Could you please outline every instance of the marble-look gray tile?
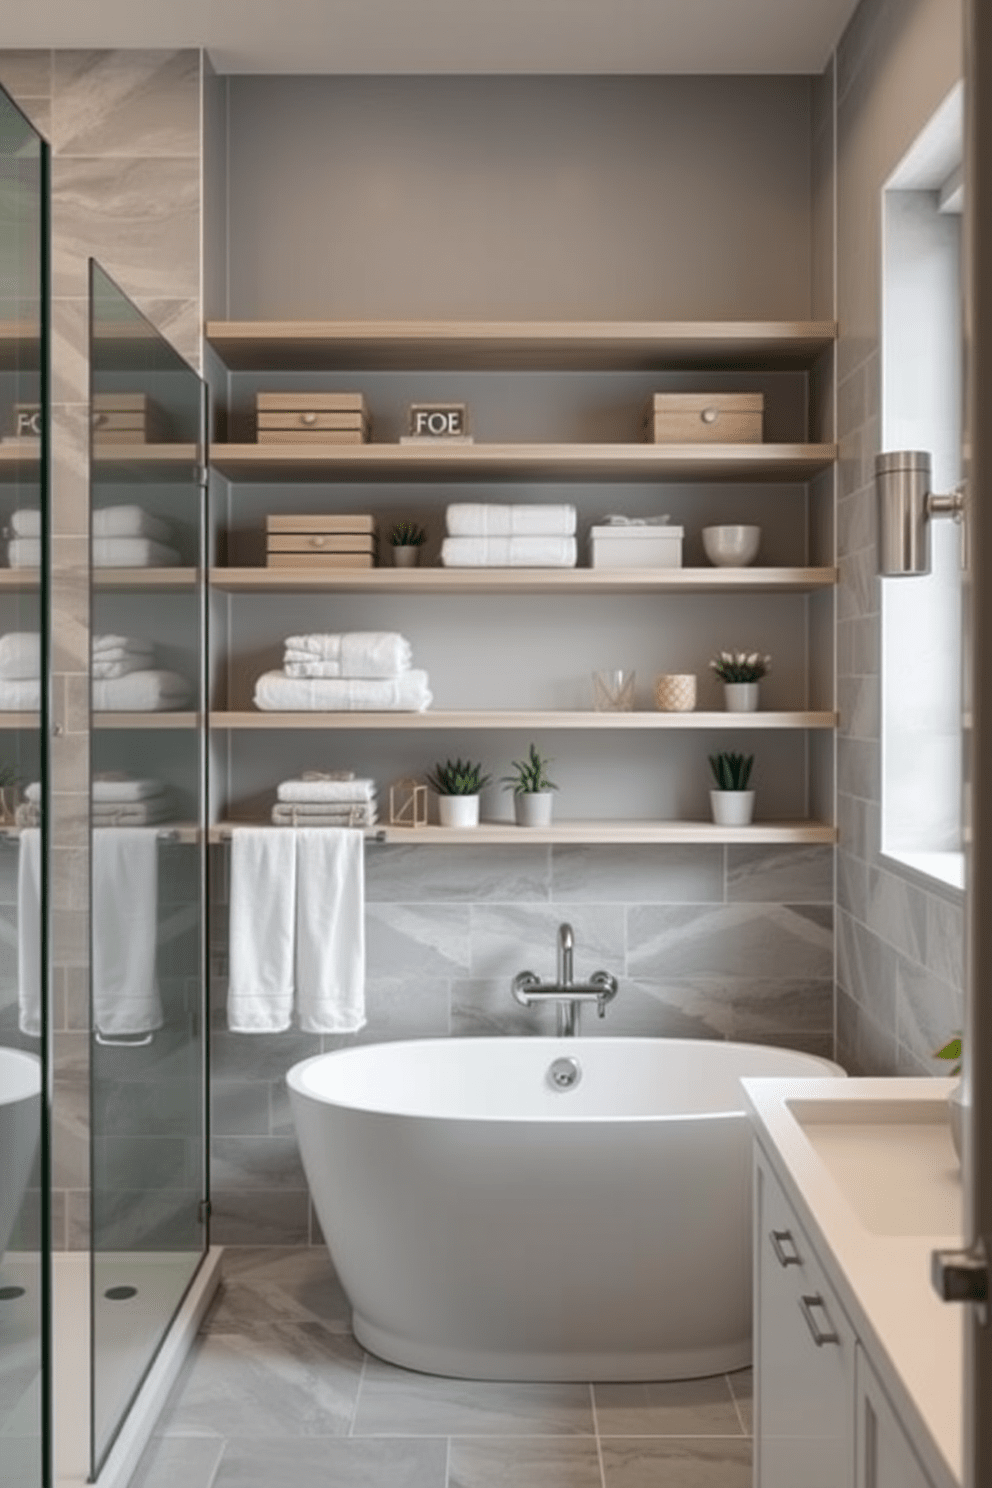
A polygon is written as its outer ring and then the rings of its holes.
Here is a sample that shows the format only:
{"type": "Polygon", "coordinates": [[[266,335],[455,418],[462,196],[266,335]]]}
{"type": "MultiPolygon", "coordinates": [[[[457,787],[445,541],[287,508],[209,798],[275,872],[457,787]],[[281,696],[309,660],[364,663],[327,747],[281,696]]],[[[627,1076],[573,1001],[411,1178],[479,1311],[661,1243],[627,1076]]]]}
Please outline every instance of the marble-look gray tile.
{"type": "Polygon", "coordinates": [[[250,1334],[202,1334],[163,1411],[157,1430],[163,1436],[199,1435],[248,1439],[346,1436],[351,1426],[364,1355],[352,1338],[333,1333],[316,1323],[274,1324],[250,1334]]]}
{"type": "Polygon", "coordinates": [[[569,922],[574,930],[574,973],[577,980],[584,979],[595,970],[604,969],[620,977],[624,970],[624,908],[620,905],[584,904],[560,902],[546,906],[473,906],[471,910],[471,977],[487,979],[512,978],[520,969],[530,969],[540,976],[553,978],[556,968],[557,941],[560,923],[569,922]]]}
{"type": "Polygon", "coordinates": [[[866,547],[840,557],[838,567],[838,617],[843,618],[855,618],[877,613],[879,609],[877,559],[875,549],[866,547]]]}
{"type": "Polygon", "coordinates": [[[277,1246],[306,1246],[310,1240],[309,1195],[307,1191],[267,1190],[260,1189],[224,1191],[212,1185],[211,1194],[211,1238],[214,1243],[226,1246],[254,1246],[259,1244],[277,1246]]]}
{"type": "Polygon", "coordinates": [[[838,907],[862,922],[867,921],[869,892],[868,887],[870,870],[867,863],[847,852],[837,851],[837,901],[838,907]]]}
{"type": "Polygon", "coordinates": [[[87,299],[53,299],[50,318],[52,374],[51,399],[54,404],[87,405],[89,397],[89,363],[88,359],[89,307],[87,299]]]}
{"type": "Polygon", "coordinates": [[[589,1385],[565,1383],[524,1383],[468,1380],[416,1374],[370,1358],[363,1376],[353,1428],[353,1436],[407,1435],[486,1436],[559,1436],[594,1435],[594,1426],[589,1385]]]}
{"type": "Polygon", "coordinates": [[[199,300],[195,298],[137,295],[134,300],[138,308],[194,371],[201,372],[202,354],[201,337],[202,323],[199,300]]]}
{"type": "Polygon", "coordinates": [[[925,961],[928,922],[927,909],[927,894],[900,876],[881,868],[869,868],[867,916],[868,927],[878,936],[913,960],[921,962],[925,961]]]}
{"type": "Polygon", "coordinates": [[[509,976],[496,979],[459,979],[451,982],[451,1034],[455,1037],[465,1037],[553,1035],[555,1030],[555,1010],[549,1003],[526,1008],[517,1003],[511,993],[509,976]]]}
{"type": "Polygon", "coordinates": [[[896,1031],[899,1042],[917,1060],[926,1066],[929,1073],[942,1075],[949,1073],[949,1065],[935,1058],[935,1051],[963,1028],[964,999],[961,991],[941,981],[925,968],[901,956],[897,960],[897,975],[896,1031]]]}
{"type": "Polygon", "coordinates": [[[24,100],[36,101],[50,97],[52,82],[52,53],[49,49],[0,48],[0,84],[20,107],[24,108],[24,100]]]}
{"type": "Polygon", "coordinates": [[[745,1042],[788,1042],[830,1030],[833,1020],[831,979],[796,981],[766,977],[699,976],[656,983],[626,982],[607,1014],[614,1035],[708,1038],[722,1038],[745,1042]],[[656,1009],[652,1024],[651,1003],[656,1009]]]}
{"type": "Polygon", "coordinates": [[[881,1026],[852,998],[842,988],[838,988],[836,996],[837,1040],[837,1060],[851,1076],[872,1076],[897,1074],[899,1064],[896,1038],[893,1025],[881,1026]]]}
{"type": "Polygon", "coordinates": [[[89,256],[97,257],[105,270],[132,297],[160,297],[195,300],[199,289],[199,169],[197,160],[54,158],[52,166],[53,217],[55,224],[53,255],[53,295],[77,298],[85,295],[89,256]]]}
{"type": "Polygon", "coordinates": [[[464,975],[470,970],[470,906],[435,904],[422,906],[399,904],[374,903],[366,905],[366,939],[367,973],[370,978],[414,979],[420,976],[440,978],[464,975]]]}
{"type": "Polygon", "coordinates": [[[225,1081],[215,1083],[212,1088],[210,1117],[212,1131],[215,1136],[260,1136],[270,1134],[270,1112],[269,1087],[266,1082],[249,1082],[225,1081]]]}
{"type": "Polygon", "coordinates": [[[752,1369],[742,1369],[731,1373],[727,1378],[741,1421],[744,1432],[750,1436],[753,1432],[754,1381],[752,1369]]]}
{"type": "Polygon", "coordinates": [[[865,800],[879,800],[881,773],[880,752],[876,742],[839,735],[837,741],[838,790],[865,800]]]}
{"type": "Polygon", "coordinates": [[[422,1438],[413,1440],[332,1439],[326,1440],[228,1441],[212,1488],[302,1488],[391,1488],[446,1488],[447,1444],[443,1439],[422,1438]]]}
{"type": "Polygon", "coordinates": [[[217,1438],[197,1437],[182,1437],[166,1438],[155,1436],[149,1443],[141,1457],[130,1481],[130,1488],[172,1488],[180,1481],[184,1488],[212,1488],[215,1473],[223,1451],[223,1442],[217,1438]]]}
{"type": "Polygon", "coordinates": [[[935,975],[955,987],[963,988],[965,975],[965,928],[963,903],[954,903],[930,893],[926,898],[926,964],[935,975]]]}
{"type": "Polygon", "coordinates": [[[633,907],[628,910],[628,970],[634,977],[668,982],[691,977],[758,978],[767,975],[770,966],[781,979],[819,980],[833,976],[832,914],[829,906],[768,904],[758,902],[714,907],[633,907]]]}
{"type": "Polygon", "coordinates": [[[334,1333],[349,1332],[351,1310],[325,1247],[311,1247],[281,1251],[268,1247],[227,1248],[223,1260],[223,1285],[203,1325],[202,1332],[250,1334],[274,1323],[316,1323],[334,1333]]]}
{"type": "Polygon", "coordinates": [[[307,1184],[295,1138],[278,1136],[216,1136],[211,1143],[211,1179],[220,1190],[245,1190],[255,1188],[297,1190],[306,1190],[307,1184]]]}
{"type": "Polygon", "coordinates": [[[796,904],[804,902],[830,904],[833,900],[834,849],[828,846],[784,847],[771,846],[743,847],[732,845],[727,848],[727,898],[729,902],[758,901],[796,904]]]}
{"type": "Polygon", "coordinates": [[[53,79],[53,149],[58,156],[199,157],[199,58],[196,50],[61,50],[54,52],[53,79]]]}
{"type": "Polygon", "coordinates": [[[601,1488],[602,1480],[596,1441],[569,1439],[480,1440],[455,1437],[451,1442],[447,1488],[601,1488]]]}
{"type": "Polygon", "coordinates": [[[894,1031],[895,1025],[897,959],[892,950],[866,927],[840,910],[838,914],[837,961],[837,982],[854,1000],[863,1005],[880,1027],[894,1031]]]}
{"type": "Polygon", "coordinates": [[[53,497],[52,529],[53,535],[88,537],[90,508],[88,462],[89,438],[88,403],[55,403],[51,415],[51,448],[53,497]]]}
{"type": "Polygon", "coordinates": [[[427,847],[412,845],[387,845],[366,856],[366,898],[368,902],[506,902],[523,901],[529,903],[550,898],[550,848],[517,847],[513,845],[485,846],[427,847]]]}
{"type": "Polygon", "coordinates": [[[357,1044],[377,1043],[410,1038],[445,1037],[450,1033],[449,984],[447,980],[425,976],[417,978],[368,978],[365,991],[367,1023],[356,1035],[325,1035],[323,1041],[325,1050],[353,1047],[357,1044]]]}
{"type": "Polygon", "coordinates": [[[602,1437],[721,1436],[742,1435],[742,1428],[726,1376],[718,1375],[708,1378],[682,1381],[643,1383],[596,1383],[593,1388],[598,1432],[602,1437]]]}
{"type": "Polygon", "coordinates": [[[839,727],[843,736],[870,742],[879,747],[881,723],[881,701],[879,681],[878,677],[850,676],[838,678],[837,694],[839,717],[839,727]]]}
{"type": "Polygon", "coordinates": [[[721,902],[724,896],[723,871],[723,851],[720,847],[683,845],[655,846],[628,844],[623,846],[555,846],[552,851],[552,899],[568,903],[684,903],[721,902]]]}
{"type": "Polygon", "coordinates": [[[752,1454],[750,1441],[730,1438],[700,1438],[657,1440],[638,1438],[603,1441],[602,1457],[605,1488],[752,1488],[752,1454]]]}
{"type": "Polygon", "coordinates": [[[221,1029],[213,1033],[211,1041],[211,1081],[281,1080],[292,1065],[320,1051],[320,1036],[291,1031],[275,1034],[249,1034],[231,1033],[221,1029]]]}

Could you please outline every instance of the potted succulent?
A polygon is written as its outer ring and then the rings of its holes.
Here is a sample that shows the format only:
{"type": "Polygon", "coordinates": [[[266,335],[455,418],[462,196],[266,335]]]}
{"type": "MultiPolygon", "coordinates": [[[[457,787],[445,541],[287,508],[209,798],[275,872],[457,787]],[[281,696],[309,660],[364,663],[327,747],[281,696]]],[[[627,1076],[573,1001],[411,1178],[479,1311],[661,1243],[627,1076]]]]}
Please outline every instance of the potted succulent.
{"type": "Polygon", "coordinates": [[[420,548],[426,539],[426,532],[423,526],[416,522],[407,520],[395,523],[390,529],[389,539],[392,549],[394,566],[403,567],[417,566],[420,548]]]}
{"type": "Polygon", "coordinates": [[[512,762],[513,774],[501,778],[504,789],[512,790],[514,794],[515,819],[518,826],[527,827],[545,827],[550,825],[552,818],[553,792],[559,788],[549,779],[546,772],[550,759],[541,756],[535,744],[531,742],[526,760],[512,762]]]}
{"type": "Polygon", "coordinates": [[[724,684],[725,709],[732,712],[755,711],[758,706],[758,684],[770,669],[771,657],[757,652],[734,652],[722,651],[709,662],[709,666],[724,684]]]}
{"type": "Polygon", "coordinates": [[[440,825],[463,828],[477,826],[479,821],[479,793],[491,778],[483,772],[483,765],[457,759],[437,764],[427,777],[429,785],[437,792],[440,825]]]}
{"type": "Polygon", "coordinates": [[[742,826],[750,824],[753,815],[755,792],[747,788],[755,757],[736,753],[721,752],[708,757],[716,788],[710,790],[711,808],[715,824],[726,826],[742,826]]]}

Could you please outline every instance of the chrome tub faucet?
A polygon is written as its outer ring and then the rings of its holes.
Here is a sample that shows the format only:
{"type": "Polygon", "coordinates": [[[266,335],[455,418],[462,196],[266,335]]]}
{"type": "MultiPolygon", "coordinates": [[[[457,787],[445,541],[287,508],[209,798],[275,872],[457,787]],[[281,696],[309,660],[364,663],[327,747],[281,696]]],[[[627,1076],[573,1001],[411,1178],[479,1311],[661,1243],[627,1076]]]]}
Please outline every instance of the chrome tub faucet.
{"type": "Polygon", "coordinates": [[[581,1004],[595,1002],[599,1018],[605,1017],[606,1006],[617,995],[618,985],[616,978],[602,970],[594,972],[586,982],[576,983],[573,974],[574,932],[569,922],[559,925],[557,948],[557,980],[553,983],[542,982],[532,971],[522,971],[513,978],[511,988],[515,1001],[526,1007],[547,1002],[556,1003],[556,1032],[559,1037],[577,1036],[580,1030],[581,1004]]]}

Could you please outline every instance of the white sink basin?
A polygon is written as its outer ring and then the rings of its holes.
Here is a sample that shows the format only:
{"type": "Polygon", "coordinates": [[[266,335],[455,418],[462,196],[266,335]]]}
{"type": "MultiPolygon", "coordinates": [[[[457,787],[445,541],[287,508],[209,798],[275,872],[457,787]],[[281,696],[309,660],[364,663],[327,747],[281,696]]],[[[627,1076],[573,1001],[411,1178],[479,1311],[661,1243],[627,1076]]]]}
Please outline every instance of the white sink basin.
{"type": "Polygon", "coordinates": [[[815,1100],[791,1099],[785,1103],[810,1145],[846,1199],[861,1225],[872,1234],[887,1236],[960,1236],[963,1223],[963,1198],[959,1163],[953,1146],[946,1103],[929,1101],[815,1100]]]}

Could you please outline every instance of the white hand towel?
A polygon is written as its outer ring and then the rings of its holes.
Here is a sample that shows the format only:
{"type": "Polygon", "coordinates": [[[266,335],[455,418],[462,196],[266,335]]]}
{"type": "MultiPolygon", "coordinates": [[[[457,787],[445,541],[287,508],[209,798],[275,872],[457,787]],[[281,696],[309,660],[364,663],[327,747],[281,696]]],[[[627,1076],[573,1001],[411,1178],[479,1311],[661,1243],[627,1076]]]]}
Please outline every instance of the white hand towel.
{"type": "Polygon", "coordinates": [[[41,544],[39,538],[21,537],[15,537],[8,542],[7,546],[8,564],[11,568],[34,567],[39,567],[41,560],[41,544]]]}
{"type": "Polygon", "coordinates": [[[36,632],[13,632],[0,637],[0,679],[9,680],[35,679],[40,677],[40,634],[36,632]]]}
{"type": "Polygon", "coordinates": [[[321,827],[295,830],[297,885],[297,1007],[300,1030],[316,1033],[354,1033],[366,1022],[364,999],[365,965],[364,928],[364,845],[362,833],[348,828],[321,827]]]}
{"type": "Polygon", "coordinates": [[[376,782],[371,779],[304,779],[286,780],[277,786],[277,800],[284,803],[364,803],[373,801],[376,796],[376,782]]]}
{"type": "Polygon", "coordinates": [[[40,1036],[41,1030],[41,836],[40,827],[22,828],[19,839],[17,922],[19,1028],[26,1035],[40,1036]]]}
{"type": "MultiPolygon", "coordinates": [[[[92,705],[95,711],[166,711],[182,708],[191,698],[192,689],[185,678],[166,670],[140,670],[118,678],[106,679],[94,679],[92,687],[92,705]]],[[[0,700],[3,686],[0,682],[0,700]]]]}
{"type": "Polygon", "coordinates": [[[425,711],[432,701],[427,672],[414,669],[392,679],[299,679],[289,678],[282,671],[265,673],[256,681],[254,697],[256,707],[265,711],[425,711]]]}
{"type": "Polygon", "coordinates": [[[92,637],[92,650],[94,658],[102,660],[120,660],[129,656],[152,655],[154,648],[153,643],[148,640],[112,634],[97,634],[92,637]]]}
{"type": "Polygon", "coordinates": [[[134,505],[120,505],[94,509],[92,516],[92,531],[95,538],[147,538],[166,543],[172,541],[172,528],[169,523],[134,505]]]}
{"type": "Polygon", "coordinates": [[[16,510],[12,515],[10,522],[10,531],[15,538],[40,538],[41,532],[41,514],[39,508],[29,508],[16,510]]]}
{"type": "MultiPolygon", "coordinates": [[[[114,777],[97,775],[92,782],[92,802],[101,804],[134,803],[162,796],[164,792],[164,784],[156,779],[143,779],[127,777],[114,777]]],[[[24,796],[28,802],[41,803],[41,782],[31,782],[25,787],[24,796]]]]}
{"type": "Polygon", "coordinates": [[[152,539],[143,537],[94,537],[92,543],[92,559],[94,567],[155,567],[176,566],[182,561],[178,550],[152,539]]]}
{"type": "Polygon", "coordinates": [[[40,708],[41,692],[41,683],[39,679],[5,680],[0,678],[0,711],[36,711],[40,708]]]}
{"type": "Polygon", "coordinates": [[[446,537],[442,543],[441,559],[443,566],[462,567],[575,567],[577,560],[576,538],[547,536],[542,537],[446,537]]]}
{"type": "Polygon", "coordinates": [[[318,826],[325,825],[357,827],[369,827],[375,825],[378,819],[376,807],[368,803],[344,805],[293,803],[277,803],[272,807],[271,820],[275,826],[318,826]]]}
{"type": "Polygon", "coordinates": [[[150,652],[139,655],[133,655],[114,660],[104,660],[94,656],[91,668],[91,674],[94,680],[111,680],[127,676],[135,672],[148,669],[151,661],[150,652]]]}
{"type": "Polygon", "coordinates": [[[447,506],[446,513],[447,534],[452,537],[503,536],[575,536],[577,519],[575,506],[570,505],[458,503],[447,506]]]}
{"type": "Polygon", "coordinates": [[[398,633],[349,632],[340,634],[316,634],[292,636],[286,639],[284,663],[288,675],[369,678],[388,678],[409,670],[412,663],[412,648],[408,640],[398,633]],[[315,663],[337,668],[329,671],[304,673],[289,671],[290,665],[311,665],[315,663]]]}
{"type": "Polygon", "coordinates": [[[142,1035],[162,1027],[164,1018],[155,975],[158,932],[158,841],[156,829],[137,827],[102,827],[92,835],[93,944],[93,990],[95,1023],[100,1032],[108,1036],[142,1035]]]}
{"type": "Polygon", "coordinates": [[[91,813],[92,826],[126,826],[130,827],[150,825],[168,820],[172,814],[172,805],[165,795],[151,800],[126,803],[122,802],[101,804],[94,803],[91,813]]]}
{"type": "Polygon", "coordinates": [[[296,847],[294,834],[266,828],[236,828],[232,830],[230,898],[230,971],[227,1009],[229,1029],[238,1033],[282,1032],[290,1026],[293,1000],[296,890],[296,847]]]}

